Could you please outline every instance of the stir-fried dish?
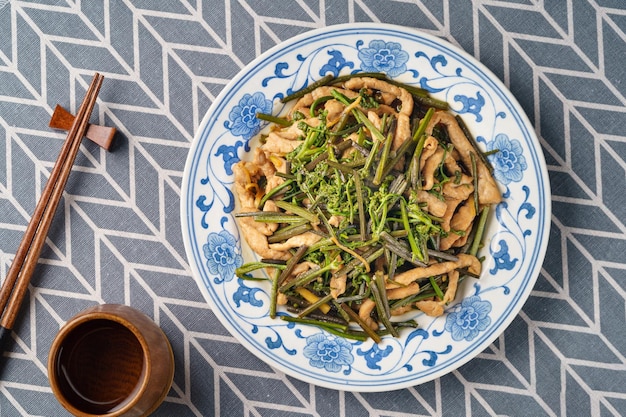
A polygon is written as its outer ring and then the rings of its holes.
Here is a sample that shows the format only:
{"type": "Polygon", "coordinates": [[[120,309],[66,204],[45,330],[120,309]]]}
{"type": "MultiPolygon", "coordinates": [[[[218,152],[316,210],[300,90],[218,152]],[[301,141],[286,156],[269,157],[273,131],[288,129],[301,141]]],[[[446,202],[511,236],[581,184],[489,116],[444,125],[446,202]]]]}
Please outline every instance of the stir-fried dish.
{"type": "Polygon", "coordinates": [[[285,320],[317,325],[335,334],[360,340],[371,337],[378,343],[385,334],[397,336],[400,328],[418,326],[414,320],[395,319],[414,309],[431,316],[442,315],[447,304],[454,300],[459,283],[466,277],[479,277],[482,263],[477,256],[490,206],[501,201],[501,195],[491,174],[491,167],[460,118],[447,111],[447,104],[428,96],[426,91],[387,79],[381,74],[357,75],[336,78],[328,77],[284,99],[296,101],[286,117],[258,114],[259,118],[272,122],[270,132],[262,136],[251,161],[241,161],[234,166],[235,186],[240,205],[237,217],[241,232],[251,248],[262,260],[242,265],[236,273],[242,279],[262,279],[251,275],[258,269],[268,270],[271,284],[270,316],[285,320]]]}

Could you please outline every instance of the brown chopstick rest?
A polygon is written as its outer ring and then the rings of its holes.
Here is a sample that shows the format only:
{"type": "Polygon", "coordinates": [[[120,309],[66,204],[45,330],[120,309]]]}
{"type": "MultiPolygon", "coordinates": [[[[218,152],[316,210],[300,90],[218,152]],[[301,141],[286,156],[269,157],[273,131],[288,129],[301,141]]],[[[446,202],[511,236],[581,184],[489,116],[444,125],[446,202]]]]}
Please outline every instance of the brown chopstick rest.
{"type": "MultiPolygon", "coordinates": [[[[116,131],[115,127],[111,127],[89,124],[85,136],[85,137],[98,145],[108,151],[112,144],[116,131]]],[[[61,106],[57,104],[48,126],[54,129],[69,130],[71,127],[75,117],[71,113],[61,106]]]]}

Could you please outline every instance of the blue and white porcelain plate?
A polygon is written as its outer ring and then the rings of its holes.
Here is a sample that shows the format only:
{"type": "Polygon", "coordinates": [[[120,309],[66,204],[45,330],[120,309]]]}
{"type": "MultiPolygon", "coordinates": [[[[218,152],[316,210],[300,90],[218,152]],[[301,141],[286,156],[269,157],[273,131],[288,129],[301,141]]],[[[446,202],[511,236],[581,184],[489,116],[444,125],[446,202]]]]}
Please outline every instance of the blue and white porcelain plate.
{"type": "Polygon", "coordinates": [[[387,391],[419,384],[441,376],[457,368],[481,352],[500,335],[517,314],[530,293],[541,268],[547,244],[551,215],[549,183],[543,155],[532,126],[514,97],[492,73],[468,54],[438,38],[406,28],[380,24],[357,23],[314,30],[289,40],[264,53],[240,72],[220,94],[203,119],[189,153],[182,185],[181,209],[182,231],[190,264],[201,291],[223,325],[247,348],[272,367],[307,382],[334,389],[356,391],[387,391]],[[250,157],[257,135],[266,126],[254,117],[257,112],[280,114],[288,111],[279,99],[328,74],[338,75],[370,71],[382,72],[397,80],[429,90],[433,96],[449,102],[453,111],[460,114],[485,151],[498,150],[489,156],[505,200],[493,210],[483,251],[483,271],[479,279],[466,279],[460,287],[457,297],[442,317],[434,318],[416,312],[419,329],[405,329],[397,339],[387,335],[380,344],[342,339],[311,326],[297,325],[269,317],[269,282],[243,281],[234,275],[235,268],[255,258],[242,237],[234,217],[237,199],[233,192],[233,163],[250,157]]]}

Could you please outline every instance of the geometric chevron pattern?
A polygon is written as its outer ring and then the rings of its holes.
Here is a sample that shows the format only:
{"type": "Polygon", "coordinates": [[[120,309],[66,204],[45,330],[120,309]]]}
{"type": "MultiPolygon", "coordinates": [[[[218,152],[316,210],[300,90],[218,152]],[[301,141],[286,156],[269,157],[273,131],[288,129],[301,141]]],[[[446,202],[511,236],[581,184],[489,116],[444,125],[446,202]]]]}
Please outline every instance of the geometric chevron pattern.
{"type": "Polygon", "coordinates": [[[174,385],[155,415],[164,416],[475,416],[508,415],[553,416],[575,415],[626,416],[626,4],[621,0],[540,1],[400,0],[224,0],[219,2],[186,0],[16,1],[0,0],[0,280],[4,278],[66,135],[46,126],[57,102],[75,113],[96,70],[106,76],[91,122],[115,126],[119,133],[110,153],[84,140],[13,334],[14,341],[0,377],[0,416],[67,416],[48,388],[46,365],[50,343],[60,326],[78,311],[97,303],[124,303],[144,311],[162,327],[173,345],[176,363],[174,385]],[[240,345],[218,322],[195,285],[183,248],[179,216],[182,172],[191,140],[205,112],[227,82],[252,59],[275,44],[313,28],[355,21],[387,22],[417,28],[458,45],[487,65],[512,91],[535,126],[548,166],[553,196],[552,228],[546,259],[532,295],[508,329],[483,353],[451,374],[422,385],[390,393],[350,393],[324,389],[296,380],[268,367],[240,345]]]}

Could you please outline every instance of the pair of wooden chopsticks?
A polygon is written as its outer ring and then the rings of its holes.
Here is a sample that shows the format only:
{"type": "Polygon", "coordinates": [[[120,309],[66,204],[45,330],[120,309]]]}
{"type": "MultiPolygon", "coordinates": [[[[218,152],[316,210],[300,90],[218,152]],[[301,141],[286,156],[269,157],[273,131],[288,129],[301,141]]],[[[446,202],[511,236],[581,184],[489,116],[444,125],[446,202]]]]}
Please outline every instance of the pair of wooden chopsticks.
{"type": "Polygon", "coordinates": [[[10,338],[10,334],[27,291],[31,277],[38,261],[40,253],[45,241],[57,207],[62,195],[81,143],[82,138],[86,133],[89,119],[93,109],[104,77],[96,73],[72,124],[54,167],[44,189],[9,270],[0,290],[0,355],[7,349],[10,338]]]}

